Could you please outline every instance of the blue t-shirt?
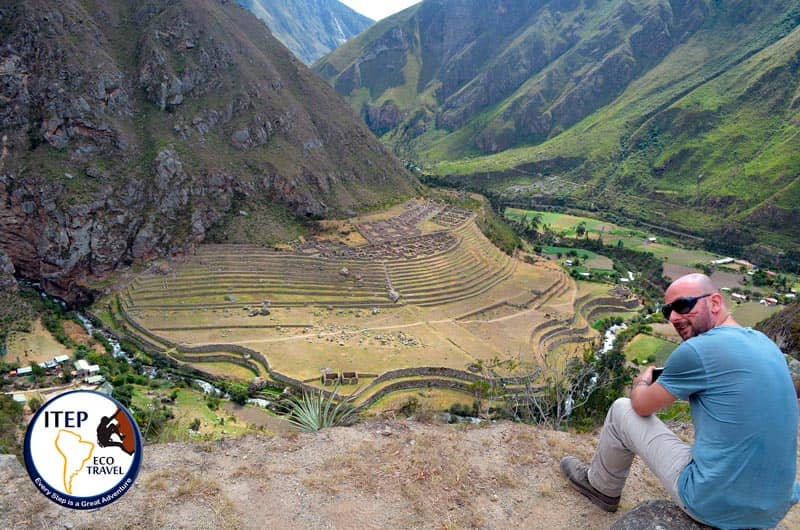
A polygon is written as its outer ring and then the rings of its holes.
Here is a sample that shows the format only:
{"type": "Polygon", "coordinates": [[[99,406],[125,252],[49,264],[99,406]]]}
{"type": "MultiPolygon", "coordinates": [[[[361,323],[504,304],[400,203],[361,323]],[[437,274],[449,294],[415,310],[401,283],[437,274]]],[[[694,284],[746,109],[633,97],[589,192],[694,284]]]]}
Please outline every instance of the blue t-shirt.
{"type": "Polygon", "coordinates": [[[658,382],[677,398],[689,401],[695,432],[692,460],[678,478],[678,491],[687,509],[706,522],[724,529],[733,528],[772,527],[779,523],[791,506],[796,470],[798,407],[795,392],[784,357],[776,345],[763,334],[752,329],[733,326],[719,326],[684,342],[671,353],[658,382]]]}

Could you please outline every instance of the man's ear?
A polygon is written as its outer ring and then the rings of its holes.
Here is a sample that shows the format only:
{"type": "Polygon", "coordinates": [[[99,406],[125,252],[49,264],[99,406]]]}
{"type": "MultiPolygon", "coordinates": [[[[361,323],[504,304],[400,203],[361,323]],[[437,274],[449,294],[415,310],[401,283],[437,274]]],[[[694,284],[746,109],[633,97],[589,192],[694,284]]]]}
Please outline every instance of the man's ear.
{"type": "Polygon", "coordinates": [[[723,310],[724,304],[724,300],[721,294],[717,292],[718,293],[713,293],[710,297],[711,309],[714,314],[719,314],[723,310]]]}

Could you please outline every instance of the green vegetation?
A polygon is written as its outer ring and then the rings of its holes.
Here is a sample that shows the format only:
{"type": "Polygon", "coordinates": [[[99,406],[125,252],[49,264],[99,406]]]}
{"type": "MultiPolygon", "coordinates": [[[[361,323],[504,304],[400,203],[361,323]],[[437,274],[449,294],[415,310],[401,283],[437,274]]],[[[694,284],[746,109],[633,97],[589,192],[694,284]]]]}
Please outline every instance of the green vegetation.
{"type": "Polygon", "coordinates": [[[544,381],[540,387],[528,386],[524,393],[508,397],[506,401],[506,408],[499,411],[499,415],[507,414],[514,419],[543,425],[554,428],[573,427],[584,430],[588,430],[601,423],[614,400],[623,396],[635,373],[633,369],[629,368],[619,346],[615,345],[612,350],[602,355],[595,355],[591,348],[587,348],[583,355],[569,359],[565,368],[559,368],[557,364],[546,362],[542,368],[544,381]]]}
{"type": "MultiPolygon", "coordinates": [[[[800,160],[794,147],[799,133],[795,90],[800,79],[796,59],[800,44],[797,5],[788,1],[772,2],[744,14],[722,2],[710,3],[705,14],[673,13],[669,20],[659,17],[651,2],[633,4],[613,1],[571,4],[556,20],[540,16],[536,6],[517,7],[517,20],[503,25],[503,36],[492,23],[461,37],[464,48],[454,47],[449,55],[427,55],[442,48],[438,34],[420,34],[432,17],[448,18],[449,13],[422,9],[373,27],[323,60],[318,69],[360,113],[391,100],[405,116],[382,138],[429,175],[422,178],[499,197],[511,203],[528,202],[554,206],[576,206],[604,217],[651,223],[661,230],[675,230],[702,237],[703,248],[724,254],[759,256],[764,262],[798,270],[800,254],[795,218],[800,198],[800,160]],[[643,35],[620,14],[627,8],[639,13],[631,19],[683,26],[687,34],[671,48],[652,46],[646,54],[634,44],[643,35]],[[399,27],[418,43],[393,54],[376,52],[399,27]],[[609,71],[608,50],[596,43],[627,50],[624,63],[634,69],[628,81],[621,71],[609,71]],[[563,36],[573,32],[575,42],[563,42],[563,36]],[[452,77],[451,72],[471,72],[465,77],[452,77]],[[494,56],[483,51],[489,48],[501,51],[494,56]],[[356,63],[361,67],[361,77],[353,73],[356,63]],[[366,62],[372,75],[363,75],[366,62]]],[[[474,20],[492,20],[482,4],[472,7],[474,20]]]]}
{"type": "Polygon", "coordinates": [[[674,343],[651,335],[640,333],[635,336],[629,341],[625,347],[625,352],[627,359],[633,361],[638,364],[650,364],[663,365],[670,353],[678,346],[674,343]]]}
{"type": "Polygon", "coordinates": [[[317,392],[303,392],[302,396],[291,398],[288,405],[289,421],[303,431],[312,432],[331,427],[349,425],[356,421],[357,413],[348,400],[338,398],[336,390],[327,397],[321,390],[317,392]]]}
{"type": "Polygon", "coordinates": [[[24,430],[23,419],[23,408],[21,404],[14,401],[10,395],[4,394],[0,394],[0,454],[11,454],[21,457],[22,449],[20,442],[21,438],[21,434],[24,430]]]}
{"type": "Polygon", "coordinates": [[[477,224],[486,237],[497,247],[507,254],[512,255],[514,250],[521,247],[521,240],[511,227],[502,220],[495,212],[490,204],[486,203],[477,218],[477,224]]]}
{"type": "Polygon", "coordinates": [[[30,331],[32,322],[37,312],[39,298],[33,290],[29,289],[24,289],[19,293],[12,293],[6,292],[0,293],[0,360],[5,360],[4,356],[6,352],[6,340],[10,333],[17,331],[22,332],[26,332],[30,331]]]}

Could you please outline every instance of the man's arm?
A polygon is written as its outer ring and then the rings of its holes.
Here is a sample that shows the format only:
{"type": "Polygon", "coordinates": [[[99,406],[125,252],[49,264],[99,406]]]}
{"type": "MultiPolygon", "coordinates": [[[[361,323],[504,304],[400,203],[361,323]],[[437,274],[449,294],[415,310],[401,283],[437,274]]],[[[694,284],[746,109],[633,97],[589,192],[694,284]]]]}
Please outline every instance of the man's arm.
{"type": "Polygon", "coordinates": [[[661,385],[657,382],[652,384],[652,375],[653,367],[651,366],[633,380],[630,395],[632,407],[636,413],[643,417],[651,414],[668,406],[677,399],[661,385]]]}

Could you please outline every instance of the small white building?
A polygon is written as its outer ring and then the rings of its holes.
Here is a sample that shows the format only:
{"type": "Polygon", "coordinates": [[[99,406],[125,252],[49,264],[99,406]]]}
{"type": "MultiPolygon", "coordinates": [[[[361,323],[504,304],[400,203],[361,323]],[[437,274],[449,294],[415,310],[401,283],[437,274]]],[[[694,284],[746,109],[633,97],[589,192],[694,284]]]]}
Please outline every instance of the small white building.
{"type": "Polygon", "coordinates": [[[729,264],[734,262],[734,259],[730,257],[726,257],[710,261],[712,265],[720,265],[729,264]]]}
{"type": "Polygon", "coordinates": [[[89,373],[89,363],[84,359],[79,359],[74,362],[73,365],[76,371],[80,375],[85,375],[89,373]]]}
{"type": "Polygon", "coordinates": [[[86,377],[84,380],[86,383],[94,385],[99,385],[105,382],[105,378],[101,375],[91,375],[93,376],[86,377]]]}
{"type": "Polygon", "coordinates": [[[23,394],[13,394],[12,397],[13,401],[24,405],[27,401],[25,395],[23,394]]]}
{"type": "Polygon", "coordinates": [[[54,359],[53,359],[57,364],[61,364],[68,361],[71,358],[67,355],[61,355],[54,357],[54,359]]]}
{"type": "Polygon", "coordinates": [[[31,365],[26,367],[21,367],[17,369],[17,375],[19,376],[32,374],[32,369],[31,365]]]}

